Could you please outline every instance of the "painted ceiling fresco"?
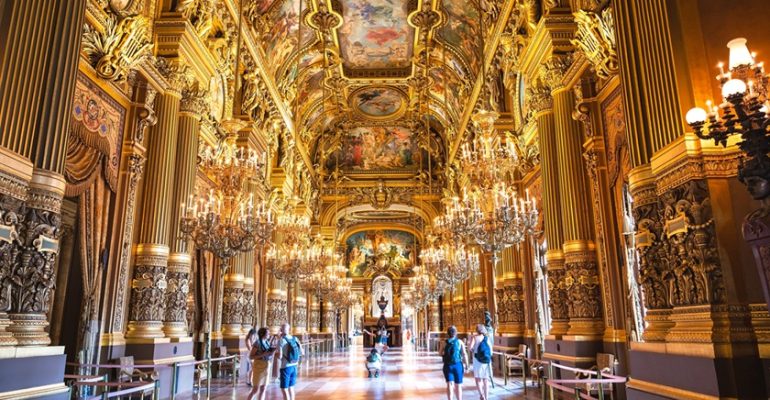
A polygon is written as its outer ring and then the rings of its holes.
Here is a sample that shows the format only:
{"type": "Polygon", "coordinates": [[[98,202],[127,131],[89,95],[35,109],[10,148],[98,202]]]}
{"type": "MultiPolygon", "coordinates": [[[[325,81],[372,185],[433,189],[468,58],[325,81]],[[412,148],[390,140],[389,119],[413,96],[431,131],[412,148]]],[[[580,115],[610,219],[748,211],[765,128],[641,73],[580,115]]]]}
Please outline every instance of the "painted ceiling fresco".
{"type": "Polygon", "coordinates": [[[334,158],[335,162],[339,162],[339,167],[348,170],[394,170],[413,169],[420,163],[421,155],[416,142],[416,135],[412,130],[398,126],[375,126],[371,127],[356,127],[346,134],[343,140],[341,152],[338,159],[334,158]]]}
{"type": "Polygon", "coordinates": [[[411,64],[412,44],[414,37],[414,29],[407,24],[408,8],[408,0],[343,0],[343,15],[344,23],[338,32],[340,44],[345,66],[351,69],[368,69],[401,68],[407,67],[411,64]]]}
{"type": "Polygon", "coordinates": [[[439,31],[440,36],[451,46],[462,55],[469,65],[474,74],[479,70],[480,63],[479,54],[481,43],[480,15],[475,5],[470,0],[443,0],[443,10],[447,13],[448,22],[439,31]]]}
{"type": "Polygon", "coordinates": [[[365,116],[375,118],[388,118],[399,112],[406,104],[406,100],[403,94],[393,88],[381,87],[368,87],[353,93],[351,103],[358,111],[365,116]]]}
{"type": "Polygon", "coordinates": [[[373,260],[376,255],[384,254],[390,258],[391,266],[403,273],[409,271],[414,267],[415,259],[415,238],[411,233],[395,230],[370,230],[356,233],[348,237],[346,241],[346,260],[350,276],[355,277],[364,276],[367,268],[373,260]]]}
{"type": "MultiPolygon", "coordinates": [[[[285,0],[284,2],[276,6],[271,9],[273,25],[270,27],[264,49],[269,65],[275,68],[273,77],[278,78],[276,75],[280,67],[286,63],[297,49],[299,30],[299,26],[300,4],[303,3],[303,13],[307,12],[307,5],[305,1],[297,0],[285,0]]],[[[304,25],[302,27],[302,43],[303,47],[308,45],[315,37],[314,30],[304,25]]]]}

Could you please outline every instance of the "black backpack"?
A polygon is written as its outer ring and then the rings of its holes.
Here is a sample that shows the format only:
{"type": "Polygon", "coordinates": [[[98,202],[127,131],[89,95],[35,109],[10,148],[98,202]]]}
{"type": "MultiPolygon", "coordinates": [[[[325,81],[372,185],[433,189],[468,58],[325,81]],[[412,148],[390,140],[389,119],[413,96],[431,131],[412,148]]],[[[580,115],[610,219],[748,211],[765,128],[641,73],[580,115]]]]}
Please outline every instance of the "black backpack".
{"type": "Polygon", "coordinates": [[[457,338],[453,339],[447,339],[445,349],[444,347],[443,362],[446,365],[452,365],[458,363],[462,361],[460,352],[461,348],[457,338]]]}
{"type": "Polygon", "coordinates": [[[288,349],[284,357],[288,364],[293,364],[298,362],[301,354],[300,348],[296,338],[292,337],[291,339],[285,339],[288,344],[289,344],[288,349]]]}
{"type": "Polygon", "coordinates": [[[486,337],[484,337],[478,347],[474,355],[475,359],[482,363],[486,364],[491,362],[491,349],[489,345],[486,337]]]}
{"type": "Polygon", "coordinates": [[[377,360],[377,355],[372,353],[370,353],[367,358],[367,362],[372,363],[376,362],[377,360]]]}

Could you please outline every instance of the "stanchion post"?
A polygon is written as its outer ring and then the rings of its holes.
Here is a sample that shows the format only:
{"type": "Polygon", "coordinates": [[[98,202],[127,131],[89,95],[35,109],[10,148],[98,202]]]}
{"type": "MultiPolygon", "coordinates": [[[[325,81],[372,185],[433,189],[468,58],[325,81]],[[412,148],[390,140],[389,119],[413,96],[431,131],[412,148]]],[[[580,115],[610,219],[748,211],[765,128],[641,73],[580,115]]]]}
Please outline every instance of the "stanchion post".
{"type": "MultiPolygon", "coordinates": [[[[548,377],[546,378],[545,383],[547,385],[548,380],[552,379],[554,375],[553,363],[549,363],[548,373],[548,377]]],[[[553,389],[554,388],[549,385],[548,389],[550,397],[551,400],[555,399],[554,398],[554,394],[553,389]]]]}
{"type": "Polygon", "coordinates": [[[171,396],[171,400],[175,400],[177,390],[178,378],[178,368],[179,370],[178,362],[174,362],[172,366],[173,370],[172,371],[172,375],[171,396]]]}
{"type": "MultiPolygon", "coordinates": [[[[600,369],[597,374],[597,379],[601,380],[598,383],[598,399],[600,400],[604,400],[603,385],[601,382],[602,377],[602,373],[600,369]]],[[[590,396],[590,391],[589,394],[590,396]]]]}
{"type": "Polygon", "coordinates": [[[207,362],[207,399],[210,399],[211,389],[212,370],[211,357],[210,353],[207,362]]]}
{"type": "Polygon", "coordinates": [[[158,380],[157,379],[154,383],[153,396],[153,400],[160,400],[160,381],[158,380]]]}

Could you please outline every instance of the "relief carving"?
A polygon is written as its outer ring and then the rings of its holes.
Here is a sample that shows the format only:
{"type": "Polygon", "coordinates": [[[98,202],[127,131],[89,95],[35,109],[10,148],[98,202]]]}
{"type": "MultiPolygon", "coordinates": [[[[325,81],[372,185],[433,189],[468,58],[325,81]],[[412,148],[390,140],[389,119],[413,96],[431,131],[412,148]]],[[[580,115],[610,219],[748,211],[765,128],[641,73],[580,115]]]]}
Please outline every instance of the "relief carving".
{"type": "Polygon", "coordinates": [[[547,278],[549,303],[549,307],[551,311],[552,320],[568,320],[569,314],[567,304],[569,300],[567,293],[565,279],[566,281],[566,271],[562,268],[555,269],[553,268],[548,270],[547,278]]]}
{"type": "Polygon", "coordinates": [[[150,22],[144,15],[127,16],[122,18],[114,14],[108,14],[104,22],[103,32],[85,23],[82,39],[82,50],[87,56],[90,63],[95,69],[98,76],[103,79],[116,82],[123,81],[127,76],[130,70],[145,57],[150,55],[152,44],[150,36],[150,22]]]}
{"type": "Polygon", "coordinates": [[[237,287],[225,286],[223,290],[223,297],[222,320],[222,324],[241,324],[243,321],[243,302],[244,304],[243,288],[237,287]]]}
{"type": "Polygon", "coordinates": [[[133,321],[162,321],[164,317],[165,305],[164,293],[167,285],[166,276],[166,266],[140,264],[138,259],[134,271],[134,278],[132,284],[132,290],[130,308],[129,319],[133,321]]]}
{"type": "Polygon", "coordinates": [[[165,316],[164,321],[169,322],[182,322],[186,324],[187,308],[187,296],[189,292],[190,282],[190,274],[189,270],[173,270],[169,269],[167,273],[167,289],[165,292],[165,316]]]}

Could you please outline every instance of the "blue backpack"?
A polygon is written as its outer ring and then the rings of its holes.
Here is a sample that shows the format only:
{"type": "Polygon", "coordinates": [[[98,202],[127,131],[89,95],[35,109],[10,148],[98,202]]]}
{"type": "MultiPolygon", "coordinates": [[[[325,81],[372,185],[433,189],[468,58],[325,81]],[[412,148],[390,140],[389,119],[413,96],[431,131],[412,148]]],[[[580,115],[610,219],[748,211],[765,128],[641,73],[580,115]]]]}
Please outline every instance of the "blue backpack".
{"type": "Polygon", "coordinates": [[[300,357],[301,352],[296,337],[292,337],[291,339],[284,339],[289,345],[286,353],[284,356],[288,364],[293,364],[298,362],[300,357]]]}
{"type": "Polygon", "coordinates": [[[446,365],[451,365],[459,363],[462,361],[460,352],[461,350],[460,344],[458,343],[458,339],[447,339],[445,349],[444,347],[443,362],[446,365]]]}
{"type": "Polygon", "coordinates": [[[485,337],[478,346],[474,356],[480,363],[486,364],[491,362],[491,349],[488,342],[488,339],[485,337]]]}

